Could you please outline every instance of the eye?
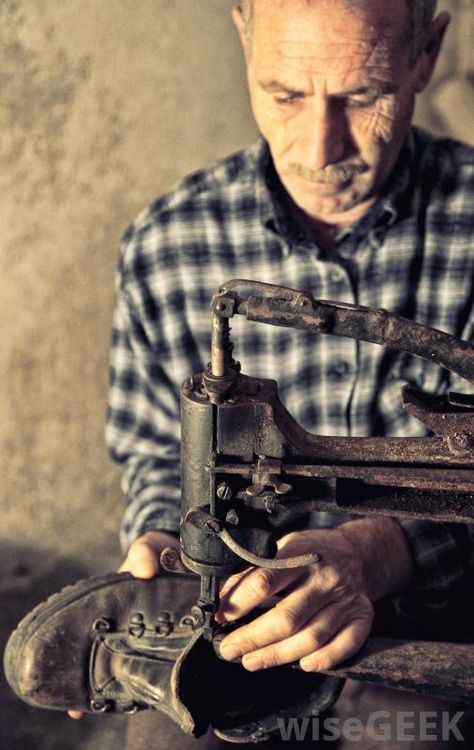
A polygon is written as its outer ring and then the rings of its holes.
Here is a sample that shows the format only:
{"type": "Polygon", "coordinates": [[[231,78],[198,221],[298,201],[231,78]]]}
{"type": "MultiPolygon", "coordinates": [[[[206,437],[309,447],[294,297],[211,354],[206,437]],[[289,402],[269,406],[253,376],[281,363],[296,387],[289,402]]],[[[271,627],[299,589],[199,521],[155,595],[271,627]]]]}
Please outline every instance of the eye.
{"type": "Polygon", "coordinates": [[[303,99],[303,94],[295,92],[296,93],[290,93],[286,95],[282,96],[276,96],[274,99],[275,102],[280,105],[287,105],[295,103],[303,99]]]}
{"type": "Polygon", "coordinates": [[[346,107],[353,108],[368,108],[373,106],[378,102],[379,96],[377,95],[372,94],[368,95],[356,95],[351,97],[347,97],[343,100],[346,107]]]}

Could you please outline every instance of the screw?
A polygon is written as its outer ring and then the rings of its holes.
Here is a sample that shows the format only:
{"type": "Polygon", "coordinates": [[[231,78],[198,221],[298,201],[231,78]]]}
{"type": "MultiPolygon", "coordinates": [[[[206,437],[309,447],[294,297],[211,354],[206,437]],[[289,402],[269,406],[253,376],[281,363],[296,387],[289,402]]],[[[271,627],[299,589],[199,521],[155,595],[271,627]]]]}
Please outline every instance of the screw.
{"type": "Polygon", "coordinates": [[[235,509],[231,509],[227,512],[226,517],[226,522],[233,526],[237,526],[239,523],[239,517],[237,512],[235,509]]]}
{"type": "Polygon", "coordinates": [[[204,525],[205,529],[205,530],[217,534],[219,534],[221,530],[221,525],[217,518],[211,518],[207,520],[206,521],[204,525]]]}
{"type": "Polygon", "coordinates": [[[227,501],[232,499],[233,493],[232,488],[225,482],[221,482],[217,488],[216,493],[219,499],[227,501]]]}

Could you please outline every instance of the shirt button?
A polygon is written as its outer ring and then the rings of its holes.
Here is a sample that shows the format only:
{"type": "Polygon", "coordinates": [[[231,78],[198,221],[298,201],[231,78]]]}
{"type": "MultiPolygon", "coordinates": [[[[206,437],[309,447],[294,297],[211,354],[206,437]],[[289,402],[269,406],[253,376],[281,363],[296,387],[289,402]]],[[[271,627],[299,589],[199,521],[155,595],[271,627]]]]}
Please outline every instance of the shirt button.
{"type": "Polygon", "coordinates": [[[349,363],[343,360],[338,360],[333,363],[329,368],[328,372],[330,379],[335,380],[339,380],[341,379],[350,372],[350,367],[349,363]]]}

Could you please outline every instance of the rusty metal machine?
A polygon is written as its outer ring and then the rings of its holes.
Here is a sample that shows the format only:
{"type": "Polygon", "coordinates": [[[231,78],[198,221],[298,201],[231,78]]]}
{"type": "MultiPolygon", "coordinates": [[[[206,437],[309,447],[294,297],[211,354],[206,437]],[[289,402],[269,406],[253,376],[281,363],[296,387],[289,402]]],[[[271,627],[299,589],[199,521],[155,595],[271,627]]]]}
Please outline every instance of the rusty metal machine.
{"type": "MultiPolygon", "coordinates": [[[[252,281],[236,280],[225,283],[212,299],[212,354],[208,369],[187,379],[182,389],[182,481],[183,507],[181,525],[182,562],[201,576],[201,594],[193,614],[209,639],[213,635],[220,580],[249,565],[268,567],[299,566],[319,561],[319,552],[290,559],[276,559],[276,538],[295,527],[308,512],[324,511],[367,515],[375,513],[440,521],[470,523],[474,522],[474,396],[458,394],[430,395],[406,386],[401,395],[404,410],[418,419],[433,433],[427,437],[324,437],[307,433],[290,415],[279,400],[276,382],[243,374],[233,357],[228,324],[233,315],[243,315],[249,320],[371,342],[427,358],[474,384],[474,347],[454,336],[384,311],[315,299],[308,293],[252,281]]],[[[474,647],[464,643],[428,643],[371,638],[359,656],[331,673],[372,680],[470,702],[474,697],[474,647]]]]}

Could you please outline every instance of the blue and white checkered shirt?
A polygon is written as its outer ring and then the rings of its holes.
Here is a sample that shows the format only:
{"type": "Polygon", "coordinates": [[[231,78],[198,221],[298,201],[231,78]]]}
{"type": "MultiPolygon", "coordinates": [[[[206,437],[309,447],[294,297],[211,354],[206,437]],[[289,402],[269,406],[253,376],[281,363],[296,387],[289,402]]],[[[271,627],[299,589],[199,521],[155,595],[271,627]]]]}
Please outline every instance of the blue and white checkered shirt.
{"type": "MultiPolygon", "coordinates": [[[[181,383],[187,376],[203,369],[210,358],[210,298],[225,279],[243,277],[308,291],[315,297],[382,308],[468,339],[474,334],[474,150],[448,139],[436,140],[419,130],[413,129],[386,191],[363,221],[340,233],[330,253],[321,251],[288,216],[266,143],[262,142],[188,178],[142,213],[125,234],[119,260],[113,340],[107,442],[113,458],[124,466],[123,489],[128,502],[122,528],[121,543],[125,550],[136,537],[151,529],[179,530],[180,483],[179,460],[180,443],[179,400],[181,383]]],[[[305,333],[234,319],[232,335],[236,355],[245,374],[277,379],[281,399],[300,425],[317,434],[414,436],[427,434],[422,424],[401,411],[400,387],[407,382],[430,392],[469,390],[469,385],[425,360],[354,340],[305,333]]],[[[421,606],[435,612],[446,608],[474,570],[472,526],[401,520],[416,560],[416,580],[400,601],[407,612],[421,606]]],[[[320,524],[329,522],[323,513],[320,524]]]]}

